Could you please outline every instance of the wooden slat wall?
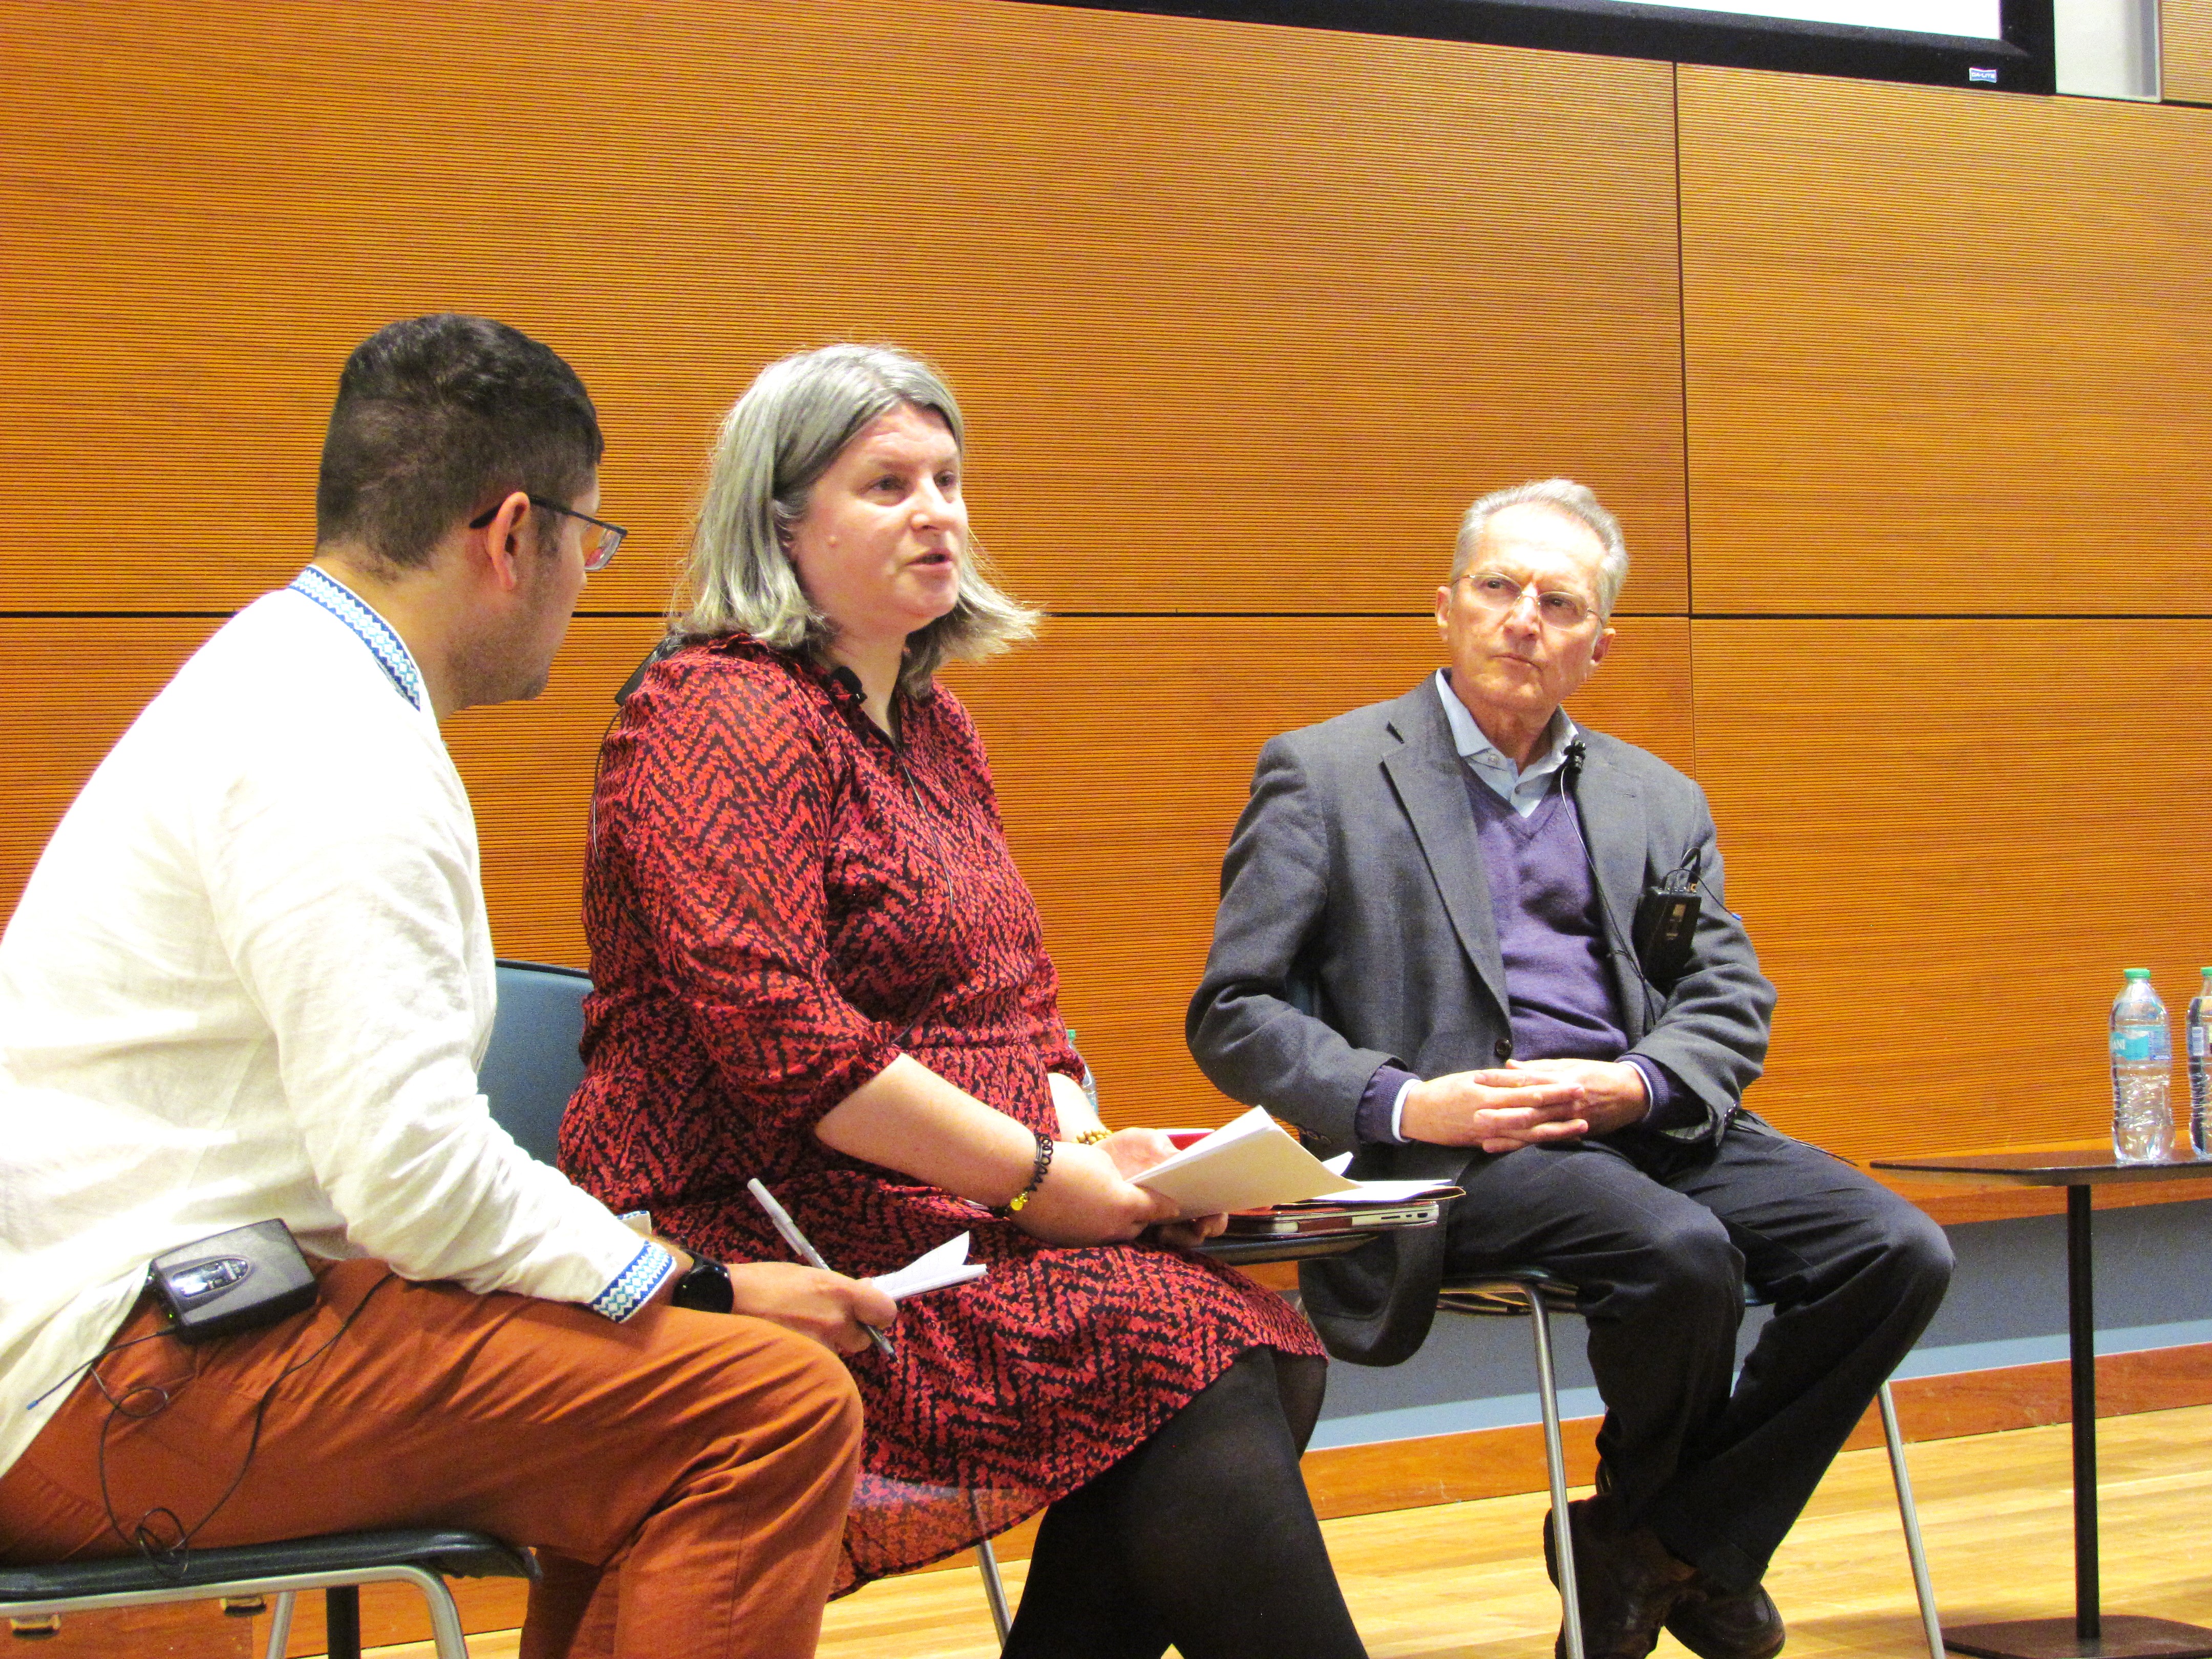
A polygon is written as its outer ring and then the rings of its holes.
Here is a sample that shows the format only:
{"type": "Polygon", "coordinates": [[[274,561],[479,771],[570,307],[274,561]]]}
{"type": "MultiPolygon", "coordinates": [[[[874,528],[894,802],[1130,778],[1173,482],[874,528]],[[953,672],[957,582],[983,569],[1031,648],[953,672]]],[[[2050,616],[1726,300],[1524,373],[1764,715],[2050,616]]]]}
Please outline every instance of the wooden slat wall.
{"type": "MultiPolygon", "coordinates": [[[[1593,687],[1595,712],[1703,776],[1786,994],[1770,1110],[1862,1150],[1902,1150],[1881,1121],[1849,1109],[1848,1037],[1898,1012],[1907,986],[1838,954],[1842,887],[1879,896],[1862,927],[1986,977],[2033,936],[2050,1006],[2024,1062],[2066,1083],[2047,1127],[2094,1129],[2095,1068],[2056,1016],[2095,1007],[2120,960],[2204,957],[2185,801],[2203,779],[2186,736],[2189,630],[2065,618],[2192,612],[2212,405],[2212,223],[2200,188],[2212,112],[1958,93],[959,0],[838,7],[573,1],[458,19],[448,8],[300,6],[280,38],[236,15],[121,3],[23,15],[0,74],[19,119],[0,194],[15,236],[0,477],[41,511],[40,554],[0,568],[14,785],[0,810],[0,905],[93,757],[219,615],[297,563],[318,426],[340,354],[376,320],[436,304],[489,308],[552,338],[592,377],[613,434],[609,507],[639,528],[633,553],[592,588],[552,691],[535,708],[466,715],[453,738],[479,805],[497,936],[509,952],[580,961],[574,879],[592,756],[611,687],[654,632],[706,437],[722,404],[771,351],[848,330],[901,337],[941,356],[972,404],[977,519],[1018,588],[1060,613],[1043,647],[957,679],[975,701],[1087,1043],[1180,1115],[1218,1109],[1181,1056],[1179,1011],[1204,940],[1213,863],[1265,733],[1395,690],[1430,659],[1423,609],[1458,504],[1481,486],[1538,471],[1578,472],[1622,507],[1639,554],[1625,660],[1593,687]],[[2088,933],[2023,935],[2017,909],[1960,896],[2054,848],[2064,868],[2126,877],[2088,933]],[[470,66],[520,60],[586,65],[592,119],[550,119],[470,66]],[[2170,738],[2120,787],[2088,783],[2142,696],[2170,738]],[[1849,775],[1857,805],[1842,830],[1820,788],[1849,775]],[[2025,634],[1942,617],[2044,617],[2025,634]],[[2001,646],[2013,678],[1975,672],[2001,646]]],[[[2024,1120],[1984,1090],[1957,1138],[2001,1140],[2024,1120]]]]}
{"type": "Polygon", "coordinates": [[[0,617],[0,671],[8,696],[8,718],[0,723],[0,774],[8,782],[0,791],[0,916],[10,913],[41,848],[94,766],[190,653],[218,625],[216,619],[0,617]]]}
{"type": "Polygon", "coordinates": [[[2212,867],[2199,854],[2208,763],[2192,752],[2212,720],[2212,623],[2063,619],[1696,622],[1698,760],[1729,860],[1730,890],[1783,994],[1760,1109],[1832,1150],[1854,1157],[2091,1135],[2110,1110],[2100,1025],[2123,966],[2148,966],[2168,999],[2186,997],[2212,952],[2212,867]]]}
{"type": "Polygon", "coordinates": [[[1683,260],[1697,611],[1705,612],[2138,614],[2212,610],[2201,590],[2205,461],[2212,448],[2212,198],[2204,191],[2212,112],[2099,100],[2016,98],[1687,67],[1680,70],[1683,260]]]}
{"type": "MultiPolygon", "coordinates": [[[[1565,470],[1596,482],[1624,514],[1639,555],[1626,609],[1680,615],[1686,604],[1671,70],[1663,65],[956,0],[808,9],[781,4],[625,5],[602,1],[471,14],[431,6],[293,8],[280,38],[242,17],[181,6],[98,6],[22,20],[3,70],[24,144],[0,182],[15,240],[14,373],[0,379],[0,471],[52,528],[39,557],[0,568],[0,606],[27,645],[9,659],[38,713],[4,738],[30,781],[0,817],[0,906],[11,899],[76,779],[219,613],[289,575],[307,548],[313,459],[337,362],[357,336],[388,317],[439,306],[486,309],[555,343],[593,385],[611,435],[605,509],[637,532],[618,566],[592,582],[550,690],[536,706],[465,714],[450,734],[477,806],[495,937],[507,954],[583,963],[576,898],[591,764],[611,691],[656,631],[705,447],[721,410],[767,356],[845,332],[902,339],[945,362],[969,404],[976,522],[1015,589],[1061,613],[1048,646],[967,676],[1067,977],[1070,1008],[1103,1070],[1202,1121],[1224,1110],[1182,1053],[1180,1006],[1202,958],[1219,851],[1265,735],[1402,689],[1432,661],[1425,611],[1465,500],[1497,483],[1565,470]],[[592,94],[550,111],[456,65],[573,64],[592,94]],[[75,635],[132,641],[126,668],[81,691],[66,672],[75,635]],[[57,613],[206,612],[113,623],[57,613]],[[1128,872],[1121,831],[1158,855],[1128,872]],[[1127,929],[1133,892],[1158,935],[1127,929]]],[[[1635,643],[1599,684],[1630,726],[1688,762],[1686,630],[1628,623],[1635,643]]]]}
{"type": "Polygon", "coordinates": [[[312,464],[343,354],[380,322],[429,308],[481,309],[539,335],[570,356],[596,391],[611,437],[605,510],[640,534],[590,603],[649,611],[663,602],[705,448],[720,413],[768,357],[843,334],[891,337],[938,357],[971,403],[979,520],[1018,590],[1062,611],[1419,609],[1443,526],[1482,486],[1552,469],[1589,476],[1618,500],[1647,556],[1638,606],[1679,611],[1686,596],[1670,70],[1662,65],[964,0],[576,0],[486,7],[301,0],[275,29],[249,9],[132,2],[22,10],[0,64],[15,135],[0,184],[14,313],[0,388],[0,468],[40,510],[40,556],[0,568],[0,609],[225,609],[287,575],[308,538],[312,464]]]}
{"type": "Polygon", "coordinates": [[[2212,104],[2212,0],[2160,0],[2162,94],[2167,100],[2195,104],[2212,104]]]}
{"type": "Polygon", "coordinates": [[[2207,640],[2203,616],[2202,529],[2212,507],[2212,216],[2203,198],[2212,112],[2071,100],[1974,101],[1957,93],[1686,69],[1680,70],[1686,379],[1690,411],[1698,775],[1714,799],[1734,885],[1783,994],[1770,1077],[1756,1100],[1782,1124],[1851,1155],[2096,1135],[2110,1113],[2099,1025],[2124,965],[2148,965],[2177,1006],[2212,952],[2212,879],[2201,874],[2207,640]]]}

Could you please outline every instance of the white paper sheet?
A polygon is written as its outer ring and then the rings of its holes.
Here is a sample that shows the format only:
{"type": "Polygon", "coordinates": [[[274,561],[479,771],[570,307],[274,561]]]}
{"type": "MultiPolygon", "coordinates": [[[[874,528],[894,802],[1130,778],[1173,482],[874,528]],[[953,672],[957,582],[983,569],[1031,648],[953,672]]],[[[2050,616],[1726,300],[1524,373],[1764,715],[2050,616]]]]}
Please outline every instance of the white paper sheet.
{"type": "Polygon", "coordinates": [[[892,1273],[876,1276],[872,1281],[895,1302],[909,1297],[986,1277],[988,1267],[981,1264],[969,1264],[967,1261],[972,1235],[963,1232],[892,1273]]]}
{"type": "Polygon", "coordinates": [[[1358,1185],[1330,1170],[1275,1124],[1263,1109],[1257,1108],[1137,1177],[1134,1184],[1174,1200],[1182,1218],[1229,1211],[1251,1209],[1352,1192],[1358,1185]]]}

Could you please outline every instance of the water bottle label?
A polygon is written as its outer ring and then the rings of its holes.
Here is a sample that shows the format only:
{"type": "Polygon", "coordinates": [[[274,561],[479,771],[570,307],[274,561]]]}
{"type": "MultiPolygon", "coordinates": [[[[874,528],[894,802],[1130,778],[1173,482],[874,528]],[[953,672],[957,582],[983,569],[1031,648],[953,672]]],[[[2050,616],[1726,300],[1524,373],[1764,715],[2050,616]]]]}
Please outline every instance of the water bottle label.
{"type": "Polygon", "coordinates": [[[2191,1059],[2202,1060],[2207,1057],[2207,1036],[2205,1025],[2199,1019],[2191,1019],[2187,1029],[2187,1049],[2191,1059]]]}
{"type": "Polygon", "coordinates": [[[2112,1030],[2110,1039],[2111,1054],[2113,1060],[2123,1063],[2148,1063],[2154,1059],[2154,1031],[2143,1028],[2112,1030]]]}

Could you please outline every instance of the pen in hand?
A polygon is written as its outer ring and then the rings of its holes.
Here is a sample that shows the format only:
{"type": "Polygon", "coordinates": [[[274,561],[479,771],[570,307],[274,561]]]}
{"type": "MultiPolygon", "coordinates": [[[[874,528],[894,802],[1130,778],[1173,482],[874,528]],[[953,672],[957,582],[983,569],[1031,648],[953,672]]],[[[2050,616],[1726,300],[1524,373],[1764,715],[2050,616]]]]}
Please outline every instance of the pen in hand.
{"type": "MultiPolygon", "coordinates": [[[[749,1179],[746,1188],[764,1211],[782,1238],[804,1261],[820,1271],[835,1272],[810,1243],[788,1214],[757,1178],[749,1179]]],[[[876,1326],[863,1324],[863,1328],[876,1347],[888,1358],[895,1352],[889,1336],[876,1326]]]]}

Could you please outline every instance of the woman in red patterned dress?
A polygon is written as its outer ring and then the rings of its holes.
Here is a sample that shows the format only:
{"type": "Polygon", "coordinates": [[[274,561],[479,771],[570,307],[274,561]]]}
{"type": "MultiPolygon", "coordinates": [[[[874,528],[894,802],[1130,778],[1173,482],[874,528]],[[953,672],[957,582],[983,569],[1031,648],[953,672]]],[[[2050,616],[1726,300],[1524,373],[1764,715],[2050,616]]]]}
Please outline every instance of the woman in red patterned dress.
{"type": "Polygon", "coordinates": [[[1170,1207],[1128,1181],[1170,1150],[1156,1130],[1103,1133],[1085,1103],[1034,905],[1006,846],[981,744],[934,669],[1026,638],[1034,616],[995,591],[977,566],[959,490],[963,423],[949,389],[920,362],[884,349],[840,346],[773,364],[731,412],[718,444],[689,568],[690,607],[626,703],[605,751],[585,900],[596,993],[588,1006],[587,1073],[562,1125],[562,1165],[617,1209],[649,1208],[659,1230],[717,1258],[780,1261],[788,1254],[744,1188],[758,1176],[837,1269],[880,1274],[965,1231],[988,1277],[902,1303],[891,1356],[867,1351],[853,1361],[869,1425],[864,1469],[848,1521],[841,1589],[947,1556],[1048,1505],[1007,1651],[1155,1658],[1171,1641],[1188,1659],[1245,1654],[1338,1659],[1359,1653],[1296,1462],[1319,1410],[1324,1360],[1313,1334],[1279,1297],[1184,1249],[1205,1227],[1161,1224],[1170,1207]]]}

